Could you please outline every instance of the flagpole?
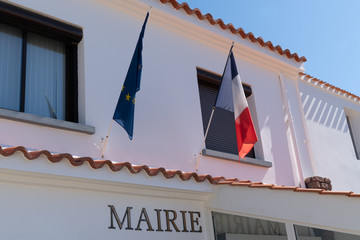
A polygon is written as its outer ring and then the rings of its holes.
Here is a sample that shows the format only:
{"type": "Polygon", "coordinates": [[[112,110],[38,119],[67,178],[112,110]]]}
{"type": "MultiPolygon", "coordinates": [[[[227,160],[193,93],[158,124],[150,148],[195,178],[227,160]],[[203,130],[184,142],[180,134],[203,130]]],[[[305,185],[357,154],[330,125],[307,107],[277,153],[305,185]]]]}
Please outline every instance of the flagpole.
{"type": "Polygon", "coordinates": [[[205,143],[208,133],[209,129],[213,116],[215,109],[215,107],[213,107],[212,110],[209,121],[207,127],[205,134],[205,136],[199,152],[196,159],[196,172],[197,172],[199,168],[200,156],[202,155],[202,151],[204,147],[205,143]]]}
{"type": "MultiPolygon", "coordinates": [[[[215,106],[214,106],[213,106],[212,110],[207,127],[204,138],[203,142],[201,146],[201,148],[196,158],[196,171],[197,173],[199,168],[200,156],[202,155],[202,151],[204,147],[208,133],[210,125],[212,121],[213,115],[215,110],[215,106]]],[[[227,58],[227,61],[224,68],[222,76],[224,76],[225,71],[226,67],[227,64],[229,59],[230,53],[232,49],[234,46],[234,41],[233,41],[230,49],[229,54],[227,58]]],[[[216,99],[214,105],[215,105],[218,96],[217,94],[216,99]]]]}
{"type": "Polygon", "coordinates": [[[104,156],[105,152],[109,137],[110,132],[114,121],[112,119],[111,121],[108,132],[104,140],[101,152],[101,156],[103,160],[104,158],[104,156]]]}

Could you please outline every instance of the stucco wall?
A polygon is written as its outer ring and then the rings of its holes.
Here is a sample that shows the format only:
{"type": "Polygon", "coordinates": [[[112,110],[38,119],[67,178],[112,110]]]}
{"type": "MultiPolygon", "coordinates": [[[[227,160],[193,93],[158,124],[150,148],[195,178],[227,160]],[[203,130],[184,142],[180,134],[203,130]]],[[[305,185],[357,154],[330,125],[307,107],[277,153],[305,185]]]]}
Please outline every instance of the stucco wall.
{"type": "MultiPolygon", "coordinates": [[[[204,138],[197,82],[196,67],[200,67],[222,74],[231,41],[236,40],[234,50],[239,72],[243,81],[253,87],[253,104],[256,108],[256,123],[261,140],[258,144],[258,158],[273,163],[271,168],[261,167],[204,156],[200,161],[199,173],[225,176],[279,184],[294,185],[295,181],[292,147],[289,141],[281,89],[279,82],[279,73],[285,72],[288,88],[295,84],[300,64],[244,39],[200,21],[194,16],[188,16],[182,11],[176,11],[169,5],[164,5],[154,0],[144,39],[142,83],[136,101],[134,139],[130,142],[125,131],[115,122],[112,126],[106,151],[105,158],[119,162],[127,161],[132,163],[188,171],[195,171],[196,165],[195,157],[199,151],[204,138]]],[[[14,146],[23,145],[31,149],[45,149],[55,152],[67,152],[76,155],[100,158],[101,154],[102,140],[107,134],[113,113],[148,6],[142,2],[132,1],[102,1],[66,0],[54,2],[39,0],[30,1],[16,0],[17,3],[82,27],[85,35],[79,46],[79,113],[81,122],[96,127],[95,135],[89,135],[0,119],[2,136],[0,140],[0,144],[14,146]]]]}
{"type": "Polygon", "coordinates": [[[301,99],[303,106],[306,120],[316,168],[316,175],[318,175],[332,179],[332,185],[334,190],[351,190],[356,192],[360,190],[358,183],[359,181],[360,162],[356,157],[348,126],[346,119],[346,109],[351,109],[355,112],[360,112],[360,105],[350,100],[308,83],[303,82],[299,82],[299,86],[301,93],[301,99]]]}
{"type": "MultiPolygon", "coordinates": [[[[147,188],[129,183],[124,185],[118,181],[103,181],[70,177],[64,177],[46,174],[42,174],[26,171],[5,170],[2,167],[0,188],[2,192],[2,196],[0,209],[1,215],[1,237],[7,239],[116,239],[123,238],[146,239],[209,239],[211,229],[208,225],[211,218],[205,214],[199,193],[197,192],[198,198],[190,198],[190,192],[180,190],[156,188],[147,188]],[[123,224],[121,230],[116,220],[115,215],[111,213],[109,205],[113,207],[119,219],[123,224]],[[126,215],[127,207],[131,208],[126,215]],[[172,219],[173,223],[166,221],[172,219]],[[147,212],[147,218],[143,213],[147,212]]],[[[98,176],[115,175],[120,179],[122,174],[105,171],[94,174],[98,176]]],[[[39,159],[37,166],[48,171],[52,167],[39,159]]],[[[7,159],[13,162],[17,162],[17,166],[23,165],[22,156],[7,159]]],[[[77,175],[84,173],[89,176],[89,169],[77,169],[77,175]]],[[[71,172],[71,166],[67,162],[57,169],[65,168],[71,172]]],[[[157,181],[150,178],[150,182],[157,181]]],[[[6,159],[2,159],[3,164],[6,159]]],[[[162,184],[165,180],[161,179],[162,184]]]]}

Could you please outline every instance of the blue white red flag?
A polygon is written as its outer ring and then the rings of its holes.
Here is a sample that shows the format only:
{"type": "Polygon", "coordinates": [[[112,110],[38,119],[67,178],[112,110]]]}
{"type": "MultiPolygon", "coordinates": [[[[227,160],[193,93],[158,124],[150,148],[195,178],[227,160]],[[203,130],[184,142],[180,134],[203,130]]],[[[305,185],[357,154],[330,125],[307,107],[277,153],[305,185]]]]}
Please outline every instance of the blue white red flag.
{"type": "Polygon", "coordinates": [[[245,95],[240,77],[238,73],[233,53],[231,47],[230,51],[222,78],[221,84],[215,104],[215,107],[224,109],[229,111],[234,112],[237,141],[239,157],[243,159],[249,152],[257,141],[258,140],[245,95]]]}

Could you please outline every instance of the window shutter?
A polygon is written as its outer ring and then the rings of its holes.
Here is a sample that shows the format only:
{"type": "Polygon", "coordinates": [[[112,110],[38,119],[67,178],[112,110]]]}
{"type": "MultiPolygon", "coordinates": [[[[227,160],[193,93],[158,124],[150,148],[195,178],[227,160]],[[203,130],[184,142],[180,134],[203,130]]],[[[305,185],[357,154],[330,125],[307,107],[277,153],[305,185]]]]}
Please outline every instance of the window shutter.
{"type": "MultiPolygon", "coordinates": [[[[205,143],[206,145],[206,149],[238,155],[235,124],[234,113],[227,110],[216,108],[214,114],[205,143]]],[[[208,124],[213,106],[220,86],[221,76],[208,72],[207,72],[202,69],[198,69],[198,83],[201,107],[204,133],[205,134],[208,124]]],[[[250,86],[243,85],[246,96],[250,96],[252,92],[250,86]]],[[[255,157],[255,153],[253,148],[246,157],[255,157]]]]}
{"type": "MultiPolygon", "coordinates": [[[[235,154],[238,154],[237,148],[235,127],[234,114],[231,112],[221,109],[216,109],[212,120],[206,141],[206,148],[212,150],[235,154]]],[[[201,105],[203,122],[204,132],[205,133],[209,120],[212,109],[218,90],[215,86],[201,82],[199,82],[199,89],[201,105]]]]}

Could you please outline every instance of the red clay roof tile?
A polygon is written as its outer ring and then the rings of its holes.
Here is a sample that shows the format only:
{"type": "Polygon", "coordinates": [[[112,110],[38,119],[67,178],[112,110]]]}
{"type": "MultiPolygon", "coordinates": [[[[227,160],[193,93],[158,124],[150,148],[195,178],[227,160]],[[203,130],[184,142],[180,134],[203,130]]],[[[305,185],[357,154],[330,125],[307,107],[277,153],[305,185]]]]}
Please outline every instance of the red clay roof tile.
{"type": "Polygon", "coordinates": [[[296,192],[305,192],[316,193],[320,193],[326,190],[320,189],[308,189],[302,188],[298,188],[293,190],[296,192]]]}
{"type": "Polygon", "coordinates": [[[358,193],[354,193],[352,192],[347,196],[352,197],[360,197],[360,194],[358,193]]]}
{"type": "MultiPolygon", "coordinates": [[[[217,184],[224,185],[231,185],[237,182],[229,181],[220,181],[222,182],[217,182],[217,184]]],[[[251,184],[249,183],[245,183],[249,185],[251,184]]]]}
{"type": "Polygon", "coordinates": [[[291,190],[295,192],[301,192],[316,193],[326,195],[339,195],[351,197],[360,197],[360,193],[333,191],[327,191],[320,189],[306,189],[298,187],[281,185],[267,184],[260,182],[252,182],[249,180],[239,180],[236,178],[212,177],[211,175],[200,175],[195,172],[183,172],[179,170],[167,170],[164,168],[151,168],[146,165],[133,165],[128,162],[112,162],[109,160],[95,160],[89,157],[75,157],[68,153],[58,154],[53,154],[46,150],[38,151],[29,151],[23,146],[4,148],[0,146],[0,156],[8,157],[20,151],[28,160],[34,160],[43,155],[52,163],[56,163],[61,161],[67,159],[72,166],[80,166],[86,162],[94,169],[98,169],[107,165],[112,171],[116,172],[121,170],[126,167],[130,173],[135,174],[145,171],[148,176],[156,176],[161,173],[167,179],[177,176],[183,181],[187,181],[193,179],[198,182],[203,182],[207,180],[210,184],[218,185],[241,186],[253,188],[266,188],[272,190],[291,190]]]}
{"type": "Polygon", "coordinates": [[[276,190],[293,190],[293,191],[299,187],[289,186],[285,186],[281,185],[277,186],[275,185],[273,186],[269,189],[276,190]]]}
{"type": "MultiPolygon", "coordinates": [[[[233,182],[229,184],[232,186],[250,186],[251,184],[251,182],[233,182]]],[[[218,184],[220,184],[219,182],[218,184]]]]}
{"type": "Polygon", "coordinates": [[[249,187],[254,188],[271,188],[275,185],[274,184],[270,184],[256,183],[251,183],[249,186],[249,187]]]}
{"type": "Polygon", "coordinates": [[[244,39],[248,39],[254,43],[259,43],[261,47],[266,47],[272,51],[277,51],[280,55],[284,55],[290,59],[294,58],[293,59],[298,62],[305,62],[308,60],[303,56],[299,57],[297,53],[292,53],[287,49],[283,50],[281,46],[278,45],[274,47],[271,41],[266,42],[260,37],[255,37],[252,32],[247,33],[241,28],[236,29],[231,23],[225,24],[222,19],[214,20],[211,14],[207,13],[204,16],[198,8],[191,9],[188,4],[184,2],[180,4],[175,0],[158,0],[163,4],[170,3],[174,9],[178,10],[182,9],[189,15],[195,14],[199,20],[206,20],[212,25],[218,25],[221,29],[225,30],[229,30],[232,34],[236,34],[240,35],[244,39]]]}
{"type": "Polygon", "coordinates": [[[354,192],[348,191],[323,191],[321,192],[320,193],[320,194],[329,195],[341,195],[348,196],[352,193],[354,192]]]}

